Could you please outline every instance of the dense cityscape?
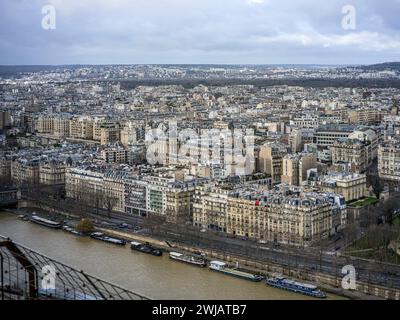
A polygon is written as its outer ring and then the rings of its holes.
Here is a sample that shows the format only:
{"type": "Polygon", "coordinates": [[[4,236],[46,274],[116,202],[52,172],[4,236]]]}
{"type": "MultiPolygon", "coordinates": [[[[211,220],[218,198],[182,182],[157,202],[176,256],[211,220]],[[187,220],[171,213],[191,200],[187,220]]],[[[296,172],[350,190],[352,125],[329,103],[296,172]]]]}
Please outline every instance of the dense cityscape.
{"type": "Polygon", "coordinates": [[[134,0],[2,0],[0,10],[0,305],[14,313],[26,312],[73,318],[80,314],[78,301],[98,300],[93,309],[81,304],[91,315],[121,312],[126,305],[128,316],[146,315],[155,318],[254,318],[271,313],[299,316],[324,315],[332,308],[337,318],[353,311],[359,319],[364,314],[380,316],[400,299],[400,52],[399,0],[328,1],[304,0],[134,0]],[[119,301],[114,309],[110,301],[119,301]]]}
{"type": "MultiPolygon", "coordinates": [[[[306,85],[308,78],[399,79],[399,71],[392,65],[368,69],[358,67],[234,66],[206,66],[134,65],[130,66],[68,66],[39,70],[5,70],[1,80],[1,102],[0,121],[2,201],[24,200],[26,208],[15,211],[32,220],[32,211],[44,218],[67,221],[68,231],[85,232],[84,220],[92,231],[99,226],[115,235],[136,235],[173,241],[196,248],[204,244],[205,236],[221,243],[221,251],[237,253],[235,246],[257,246],[286,252],[287,259],[300,250],[311,259],[353,256],[367,261],[373,271],[375,262],[399,263],[399,218],[400,116],[398,112],[400,89],[388,87],[314,87],[306,85]],[[305,86],[246,84],[252,78],[303,79],[305,86]],[[192,79],[227,79],[231,77],[242,84],[191,84],[192,79]],[[138,79],[146,80],[161,79],[167,83],[154,85],[134,83],[138,79]],[[186,84],[173,84],[179,79],[188,79],[186,84]]],[[[380,289],[364,293],[384,297],[399,298],[397,273],[389,271],[374,280],[380,289]]],[[[306,272],[331,273],[317,265],[306,272]]],[[[252,260],[252,254],[247,251],[243,255],[252,260]]]]}

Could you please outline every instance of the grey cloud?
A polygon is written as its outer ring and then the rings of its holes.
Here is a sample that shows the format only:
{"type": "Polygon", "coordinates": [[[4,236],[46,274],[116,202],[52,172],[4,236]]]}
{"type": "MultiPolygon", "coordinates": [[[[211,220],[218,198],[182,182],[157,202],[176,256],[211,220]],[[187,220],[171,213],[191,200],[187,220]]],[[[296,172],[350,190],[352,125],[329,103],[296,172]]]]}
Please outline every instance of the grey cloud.
{"type": "Polygon", "coordinates": [[[277,63],[366,63],[397,59],[400,55],[400,24],[395,12],[399,12],[400,3],[396,0],[333,0],[328,2],[313,0],[255,0],[113,0],[1,0],[0,5],[0,64],[41,64],[88,63],[277,63]],[[57,29],[49,31],[41,29],[41,7],[49,3],[55,6],[57,14],[57,29]],[[345,30],[341,29],[342,5],[353,4],[357,11],[357,30],[345,30]]]}

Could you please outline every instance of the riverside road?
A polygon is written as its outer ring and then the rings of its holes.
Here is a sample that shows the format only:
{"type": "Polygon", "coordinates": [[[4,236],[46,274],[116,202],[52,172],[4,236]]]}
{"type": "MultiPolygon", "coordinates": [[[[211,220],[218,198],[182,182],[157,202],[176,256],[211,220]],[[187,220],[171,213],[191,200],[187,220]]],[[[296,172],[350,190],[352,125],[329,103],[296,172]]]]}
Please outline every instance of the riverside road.
{"type": "MultiPolygon", "coordinates": [[[[277,247],[265,244],[260,244],[253,241],[234,238],[213,232],[209,231],[203,233],[193,229],[190,225],[180,226],[165,223],[155,224],[152,228],[142,230],[145,235],[165,241],[170,241],[197,247],[200,249],[207,249],[240,256],[250,261],[273,263],[277,265],[296,268],[300,271],[315,271],[331,275],[343,279],[342,268],[347,265],[351,265],[355,267],[356,273],[356,279],[359,281],[386,287],[400,289],[400,266],[392,264],[383,263],[352,257],[344,256],[339,253],[322,251],[318,248],[309,248],[277,247]]],[[[114,228],[121,231],[117,226],[118,223],[124,222],[131,225],[136,225],[143,226],[145,221],[143,217],[113,213],[109,215],[105,212],[100,212],[93,210],[90,212],[85,210],[85,216],[106,222],[109,224],[106,228],[114,228]]],[[[128,229],[124,232],[134,232],[128,229]]]]}

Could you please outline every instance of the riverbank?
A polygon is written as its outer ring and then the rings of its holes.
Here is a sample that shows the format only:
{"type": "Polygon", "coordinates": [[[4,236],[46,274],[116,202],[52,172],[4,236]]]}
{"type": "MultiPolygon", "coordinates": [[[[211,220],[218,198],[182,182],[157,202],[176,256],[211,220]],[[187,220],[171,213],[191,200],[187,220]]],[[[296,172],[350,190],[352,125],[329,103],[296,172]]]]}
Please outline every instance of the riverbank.
{"type": "Polygon", "coordinates": [[[266,277],[270,276],[275,273],[279,273],[289,277],[304,281],[316,285],[324,291],[350,299],[361,300],[384,300],[383,298],[364,294],[360,292],[347,290],[322,283],[324,276],[325,275],[319,274],[312,278],[311,278],[309,274],[301,274],[291,271],[293,270],[276,265],[252,261],[253,263],[240,257],[241,256],[230,255],[217,251],[200,249],[198,248],[165,241],[161,241],[150,237],[130,234],[125,232],[112,230],[105,228],[99,228],[97,229],[115,236],[124,238],[128,241],[132,241],[147,242],[168,252],[177,250],[192,253],[197,253],[200,251],[206,255],[207,259],[217,259],[233,265],[239,264],[241,270],[255,274],[260,274],[266,277]],[[320,281],[311,281],[316,279],[320,281]]]}
{"type": "MultiPolygon", "coordinates": [[[[21,220],[14,214],[0,213],[0,234],[9,237],[19,244],[32,249],[53,259],[89,274],[153,299],[188,300],[221,300],[314,300],[314,298],[270,287],[261,281],[257,283],[211,271],[207,268],[200,268],[190,265],[177,262],[169,258],[168,254],[158,257],[131,250],[129,246],[118,246],[86,237],[79,237],[63,231],[44,227],[28,221],[21,220]]],[[[328,294],[327,300],[342,300],[343,298],[336,295],[328,294]]]]}
{"type": "MultiPolygon", "coordinates": [[[[189,252],[191,253],[201,251],[205,253],[209,259],[215,259],[224,261],[231,264],[239,263],[241,268],[250,272],[263,274],[267,276],[273,273],[280,273],[289,277],[316,284],[325,291],[345,297],[353,299],[379,299],[390,298],[389,294],[386,288],[369,286],[362,283],[358,284],[357,291],[350,291],[341,289],[341,275],[334,277],[313,271],[306,271],[275,264],[251,260],[245,257],[236,255],[228,254],[215,250],[200,249],[194,246],[190,246],[175,242],[169,242],[163,241],[147,236],[120,231],[104,227],[97,227],[98,230],[123,238],[129,241],[133,240],[143,242],[148,242],[165,250],[165,251],[178,250],[189,252]]],[[[56,213],[62,217],[64,214],[56,213]]],[[[66,216],[70,218],[71,214],[66,216]]],[[[54,216],[54,212],[51,214],[54,216]]]]}

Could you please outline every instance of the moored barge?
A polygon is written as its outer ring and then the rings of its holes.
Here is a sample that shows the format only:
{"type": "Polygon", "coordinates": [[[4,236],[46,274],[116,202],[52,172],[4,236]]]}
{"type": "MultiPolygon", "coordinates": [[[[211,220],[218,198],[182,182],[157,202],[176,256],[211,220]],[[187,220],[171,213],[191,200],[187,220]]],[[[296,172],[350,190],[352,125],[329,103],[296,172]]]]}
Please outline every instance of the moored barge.
{"type": "Polygon", "coordinates": [[[263,277],[259,275],[253,274],[236,269],[231,268],[227,267],[226,263],[221,261],[216,261],[216,260],[210,262],[209,268],[214,271],[221,272],[225,274],[240,278],[257,282],[262,281],[263,277]]]}
{"type": "Polygon", "coordinates": [[[298,293],[318,298],[326,298],[326,294],[317,288],[317,286],[305,283],[298,282],[294,280],[286,278],[282,276],[277,276],[266,279],[266,284],[270,286],[298,293]]]}
{"type": "Polygon", "coordinates": [[[61,223],[48,219],[43,218],[36,215],[32,215],[32,216],[30,219],[31,222],[48,227],[56,229],[60,229],[62,227],[61,223]]]}
{"type": "Polygon", "coordinates": [[[143,244],[139,242],[133,242],[135,241],[131,242],[131,249],[156,256],[162,256],[162,251],[159,249],[152,246],[148,243],[143,244]]]}
{"type": "Polygon", "coordinates": [[[190,264],[202,267],[205,267],[207,264],[206,260],[203,258],[198,256],[187,254],[180,253],[176,252],[170,252],[169,257],[173,260],[190,264]]]}
{"type": "Polygon", "coordinates": [[[126,244],[126,240],[123,239],[110,236],[101,232],[94,232],[90,234],[90,237],[94,239],[99,240],[113,244],[120,245],[124,245],[126,244]]]}

